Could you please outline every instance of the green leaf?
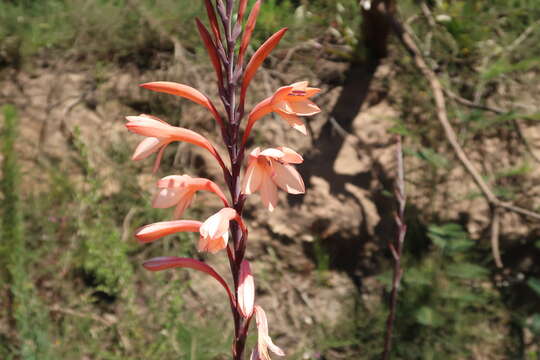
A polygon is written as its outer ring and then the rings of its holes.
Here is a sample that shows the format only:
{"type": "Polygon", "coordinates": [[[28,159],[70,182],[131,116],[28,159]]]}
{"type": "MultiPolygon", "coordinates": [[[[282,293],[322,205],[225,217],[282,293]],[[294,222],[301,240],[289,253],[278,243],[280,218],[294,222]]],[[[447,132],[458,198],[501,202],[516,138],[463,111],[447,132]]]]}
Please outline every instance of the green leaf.
{"type": "Polygon", "coordinates": [[[426,306],[422,306],[415,314],[416,321],[421,324],[426,326],[437,327],[443,324],[444,320],[436,311],[431,308],[426,306]]]}
{"type": "Polygon", "coordinates": [[[484,278],[490,273],[487,269],[481,266],[475,264],[469,263],[459,263],[455,264],[448,265],[447,271],[448,275],[454,277],[465,279],[479,279],[484,278]]]}
{"type": "Polygon", "coordinates": [[[518,71],[526,71],[536,67],[539,65],[539,58],[531,58],[512,64],[511,64],[506,60],[501,60],[495,63],[488,68],[481,76],[483,80],[490,80],[497,77],[507,73],[518,71]]]}
{"type": "Polygon", "coordinates": [[[432,278],[433,272],[423,271],[416,268],[407,269],[404,274],[404,279],[403,279],[406,284],[413,285],[430,285],[432,282],[432,278]]]}
{"type": "Polygon", "coordinates": [[[530,320],[530,324],[528,324],[528,328],[534,333],[538,336],[539,334],[540,336],[540,314],[538,313],[537,313],[533,315],[530,320]]]}
{"type": "Polygon", "coordinates": [[[449,164],[448,159],[442,155],[429,148],[422,148],[414,154],[418,158],[425,161],[431,165],[437,168],[447,168],[449,164]]]}
{"type": "Polygon", "coordinates": [[[428,231],[428,236],[438,248],[452,252],[461,252],[468,249],[474,245],[473,241],[469,239],[468,235],[459,224],[449,223],[441,226],[433,225],[429,226],[428,231]]]}
{"type": "Polygon", "coordinates": [[[533,278],[529,278],[527,282],[528,286],[538,295],[540,296],[540,280],[532,277],[533,278]]]}

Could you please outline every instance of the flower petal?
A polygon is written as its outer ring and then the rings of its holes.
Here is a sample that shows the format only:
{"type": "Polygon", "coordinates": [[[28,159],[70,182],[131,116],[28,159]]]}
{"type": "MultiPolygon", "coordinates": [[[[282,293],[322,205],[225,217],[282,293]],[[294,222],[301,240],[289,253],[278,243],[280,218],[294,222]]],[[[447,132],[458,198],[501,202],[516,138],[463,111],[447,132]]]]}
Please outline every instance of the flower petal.
{"type": "Polygon", "coordinates": [[[258,354],[261,359],[267,360],[271,360],[267,350],[269,349],[275,354],[279,356],[283,356],[285,355],[282,349],[278,347],[274,344],[269,336],[268,329],[268,324],[266,315],[263,309],[259,306],[255,304],[254,309],[255,315],[258,332],[258,354]]]}
{"type": "Polygon", "coordinates": [[[182,188],[161,188],[155,195],[152,203],[152,207],[162,209],[171,207],[176,205],[182,198],[182,197],[186,196],[190,189],[182,188]]]}
{"type": "Polygon", "coordinates": [[[139,242],[144,243],[151,242],[165,236],[179,232],[198,232],[200,227],[202,224],[201,222],[192,220],[177,220],[175,221],[169,221],[159,222],[147,225],[140,228],[136,231],[135,236],[139,242]]]}
{"type": "Polygon", "coordinates": [[[269,177],[264,177],[261,183],[261,185],[259,190],[261,198],[263,204],[268,210],[272,212],[277,204],[278,197],[277,194],[277,189],[275,184],[269,177]]]}
{"type": "Polygon", "coordinates": [[[286,164],[281,164],[274,161],[274,175],[272,179],[280,188],[287,192],[291,194],[301,194],[305,193],[305,186],[301,176],[298,172],[292,165],[286,164]]]}
{"type": "Polygon", "coordinates": [[[259,156],[263,156],[270,157],[276,159],[281,159],[281,158],[286,155],[280,150],[275,148],[268,148],[260,152],[259,156]]]}
{"type": "Polygon", "coordinates": [[[250,318],[253,312],[255,293],[255,289],[254,282],[250,266],[248,261],[243,260],[240,267],[238,293],[237,297],[238,305],[240,311],[245,318],[250,318]]]}
{"type": "Polygon", "coordinates": [[[303,121],[297,116],[288,114],[282,112],[278,112],[278,114],[286,120],[289,124],[291,126],[295,129],[301,132],[302,134],[307,135],[307,131],[303,121]]]}
{"type": "Polygon", "coordinates": [[[177,204],[177,205],[173,213],[173,219],[177,219],[181,218],[184,212],[192,203],[195,196],[195,194],[192,190],[181,196],[181,197],[177,204]]]}
{"type": "Polygon", "coordinates": [[[264,171],[259,165],[257,161],[253,161],[248,167],[244,176],[242,183],[242,193],[249,195],[257,191],[261,184],[264,175],[264,171]]]}
{"type": "Polygon", "coordinates": [[[198,243],[197,248],[199,252],[209,252],[214,254],[226,248],[228,241],[228,233],[225,233],[223,236],[215,238],[205,237],[201,236],[198,243]]]}
{"type": "Polygon", "coordinates": [[[296,115],[303,116],[310,116],[318,113],[321,111],[319,107],[315,104],[309,100],[305,100],[303,101],[294,101],[289,103],[289,105],[292,110],[296,115]]]}
{"type": "Polygon", "coordinates": [[[129,121],[125,124],[129,131],[136,133],[140,135],[151,137],[164,138],[169,138],[172,134],[172,130],[174,127],[161,121],[145,116],[129,116],[125,118],[129,121]]]}
{"type": "Polygon", "coordinates": [[[205,221],[201,227],[200,231],[201,235],[208,236],[213,238],[220,237],[225,233],[227,233],[229,228],[229,222],[237,216],[237,212],[232,208],[227,207],[222,209],[215,214],[211,216],[205,221]]]}
{"type": "Polygon", "coordinates": [[[166,188],[172,188],[187,187],[189,183],[189,182],[192,178],[188,175],[170,175],[160,179],[157,183],[157,187],[161,189],[166,188]]]}
{"type": "Polygon", "coordinates": [[[132,160],[140,160],[144,159],[153,153],[159,150],[159,148],[163,145],[162,141],[158,138],[154,137],[148,137],[141,141],[134,152],[132,156],[132,160]]]}
{"type": "Polygon", "coordinates": [[[295,164],[299,164],[303,162],[303,157],[292,149],[287,147],[278,147],[276,148],[284,153],[284,155],[280,160],[287,163],[295,164]]]}

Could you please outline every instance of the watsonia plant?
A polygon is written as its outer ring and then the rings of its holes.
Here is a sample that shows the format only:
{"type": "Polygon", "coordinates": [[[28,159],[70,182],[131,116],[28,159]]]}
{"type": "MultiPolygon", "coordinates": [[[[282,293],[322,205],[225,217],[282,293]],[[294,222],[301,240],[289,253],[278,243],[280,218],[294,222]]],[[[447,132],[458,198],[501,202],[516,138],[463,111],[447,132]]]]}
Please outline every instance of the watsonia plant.
{"type": "Polygon", "coordinates": [[[249,61],[244,61],[261,6],[261,0],[255,2],[246,21],[244,21],[248,0],[218,0],[204,0],[210,26],[210,32],[198,18],[196,24],[217,76],[217,85],[225,116],[220,113],[212,101],[199,91],[187,85],[161,81],[142,84],[143,88],[186,98],[205,107],[214,118],[229,156],[230,164],[226,164],[219,153],[209,140],[194,131],[173,126],[151,115],[127,116],[127,130],[146,137],[133,153],[133,160],[141,160],[157,152],[154,168],[154,172],[158,169],[165,147],[172,142],[183,141],[204,148],[216,159],[223,171],[223,177],[230,194],[229,199],[215,182],[204,178],[194,178],[188,175],[170,175],[157,182],[158,191],[152,205],[157,208],[175,207],[174,220],[155,223],[140,228],[136,233],[137,239],[143,243],[151,242],[167,235],[179,232],[198,232],[200,236],[197,247],[200,252],[217,253],[224,249],[229,261],[232,281],[232,289],[223,276],[206,263],[195,259],[170,256],[152,259],[144,263],[146,269],[153,271],[175,268],[189,268],[203,272],[214,278],[226,291],[230,305],[234,324],[234,336],[232,348],[233,359],[239,360],[243,358],[250,321],[255,317],[258,333],[257,346],[251,351],[251,360],[270,360],[269,351],[282,357],[285,352],[273,343],[269,335],[267,319],[264,310],[255,303],[255,285],[249,262],[244,258],[248,241],[248,229],[242,217],[244,204],[248,195],[259,192],[263,204],[269,211],[273,211],[278,202],[277,187],[291,194],[302,194],[305,190],[303,180],[293,165],[304,162],[302,156],[287,147],[261,149],[257,147],[251,151],[245,164],[246,146],[251,130],[258,120],[270,113],[278,113],[291,127],[306,135],[306,128],[299,116],[313,115],[321,111],[309,98],[318,93],[319,89],[309,87],[306,81],[279,88],[273,95],[262,101],[249,112],[242,136],[241,127],[246,114],[244,106],[250,84],[263,62],[278,44],[288,29],[283,28],[266,40],[254,53],[249,61]],[[213,193],[221,199],[224,207],[203,222],[192,220],[178,220],[191,203],[196,191],[205,191],[213,193]],[[245,174],[241,180],[242,168],[245,174]]]}

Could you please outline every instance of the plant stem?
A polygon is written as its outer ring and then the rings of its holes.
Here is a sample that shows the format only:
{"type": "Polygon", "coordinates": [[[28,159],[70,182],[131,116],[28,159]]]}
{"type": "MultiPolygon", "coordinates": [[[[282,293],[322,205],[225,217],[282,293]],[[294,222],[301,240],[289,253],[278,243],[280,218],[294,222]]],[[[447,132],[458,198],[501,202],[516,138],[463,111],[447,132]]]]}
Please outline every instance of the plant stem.
{"type": "Polygon", "coordinates": [[[403,159],[402,144],[401,137],[398,135],[397,142],[396,158],[397,162],[397,176],[394,191],[398,208],[395,217],[398,232],[394,241],[389,241],[388,245],[391,251],[394,264],[393,271],[392,289],[390,297],[389,306],[390,311],[386,323],[386,329],[382,359],[385,360],[389,359],[392,343],[392,337],[396,313],[398,293],[399,288],[403,274],[403,270],[401,266],[401,260],[404,242],[407,229],[405,222],[405,207],[406,203],[403,159]]]}
{"type": "MultiPolygon", "coordinates": [[[[243,160],[244,151],[243,146],[238,142],[241,119],[244,115],[236,108],[244,106],[237,106],[237,94],[239,77],[235,77],[236,64],[235,59],[236,38],[232,32],[236,25],[233,20],[234,0],[226,0],[224,11],[219,11],[220,4],[218,0],[218,10],[225,34],[226,50],[224,65],[226,79],[224,89],[220,89],[224,106],[228,117],[226,136],[224,136],[224,141],[228,151],[231,164],[231,178],[226,179],[232,199],[232,206],[241,217],[245,198],[241,195],[240,182],[240,176],[243,160]]],[[[228,252],[229,262],[234,285],[235,294],[237,294],[239,282],[239,269],[244,257],[247,232],[243,233],[236,222],[231,222],[232,243],[229,247],[228,252]]],[[[231,308],[234,321],[235,334],[233,344],[233,360],[241,360],[243,356],[249,323],[242,316],[237,308],[231,308]]]]}

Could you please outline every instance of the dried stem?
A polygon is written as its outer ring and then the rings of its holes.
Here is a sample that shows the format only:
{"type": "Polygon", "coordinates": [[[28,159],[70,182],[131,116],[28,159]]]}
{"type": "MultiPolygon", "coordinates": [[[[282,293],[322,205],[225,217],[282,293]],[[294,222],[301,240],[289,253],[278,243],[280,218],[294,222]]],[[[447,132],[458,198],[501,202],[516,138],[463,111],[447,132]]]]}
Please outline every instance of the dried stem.
{"type": "Polygon", "coordinates": [[[405,209],[406,201],[404,175],[403,154],[401,137],[397,137],[397,144],[396,154],[397,166],[397,175],[394,192],[397,204],[397,210],[395,214],[395,219],[397,227],[396,237],[393,241],[389,240],[388,245],[392,255],[394,265],[393,270],[393,274],[392,287],[389,304],[389,314],[387,320],[383,354],[381,359],[386,360],[389,358],[391,350],[393,329],[395,320],[398,294],[399,287],[402,279],[403,271],[401,264],[402,253],[407,227],[405,223],[405,209]]]}

